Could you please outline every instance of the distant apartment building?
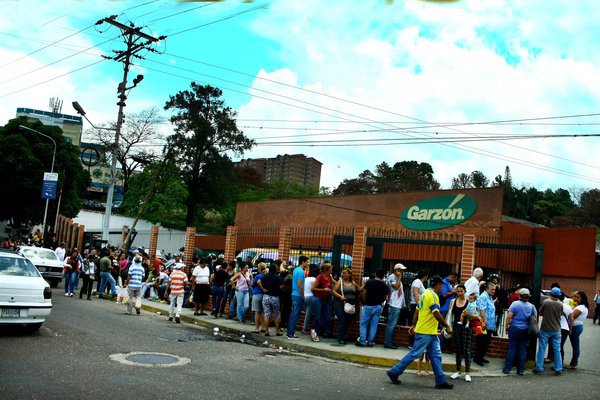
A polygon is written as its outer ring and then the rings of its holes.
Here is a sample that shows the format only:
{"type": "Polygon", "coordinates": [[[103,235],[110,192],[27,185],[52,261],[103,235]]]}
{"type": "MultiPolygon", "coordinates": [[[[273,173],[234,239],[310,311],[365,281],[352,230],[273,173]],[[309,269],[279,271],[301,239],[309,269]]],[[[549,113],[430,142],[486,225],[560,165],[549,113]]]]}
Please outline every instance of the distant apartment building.
{"type": "Polygon", "coordinates": [[[240,166],[254,168],[262,177],[265,182],[270,183],[278,179],[285,179],[299,184],[305,186],[320,187],[320,179],[322,163],[311,157],[307,157],[302,154],[298,154],[290,155],[286,154],[271,158],[243,159],[237,164],[240,166]]]}
{"type": "Polygon", "coordinates": [[[81,141],[83,124],[81,116],[75,116],[49,111],[45,111],[21,107],[17,107],[16,117],[25,117],[32,121],[40,121],[42,124],[50,126],[57,126],[62,129],[66,141],[76,146],[80,146],[81,141]]]}

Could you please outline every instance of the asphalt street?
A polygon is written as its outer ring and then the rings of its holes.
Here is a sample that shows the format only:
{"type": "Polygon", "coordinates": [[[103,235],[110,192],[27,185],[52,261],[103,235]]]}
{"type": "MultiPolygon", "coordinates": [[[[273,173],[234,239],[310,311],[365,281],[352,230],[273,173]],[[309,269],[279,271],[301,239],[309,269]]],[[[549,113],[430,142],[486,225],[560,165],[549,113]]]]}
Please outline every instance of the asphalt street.
{"type": "Polygon", "coordinates": [[[600,399],[597,387],[600,372],[586,369],[569,371],[561,376],[528,374],[523,377],[512,375],[505,377],[474,378],[472,383],[457,380],[454,391],[435,390],[433,377],[417,377],[413,372],[401,376],[402,384],[397,386],[390,384],[383,369],[341,362],[282,351],[259,344],[242,343],[240,338],[215,336],[212,330],[186,323],[178,324],[167,322],[167,317],[143,311],[140,316],[125,315],[125,306],[96,299],[89,301],[63,297],[62,289],[54,289],[54,311],[39,332],[33,334],[0,326],[0,399],[204,399],[393,399],[402,398],[421,399],[468,398],[503,399],[507,398],[582,399],[600,399]],[[162,353],[189,359],[188,364],[168,367],[152,367],[122,364],[110,357],[131,352],[162,353]]]}

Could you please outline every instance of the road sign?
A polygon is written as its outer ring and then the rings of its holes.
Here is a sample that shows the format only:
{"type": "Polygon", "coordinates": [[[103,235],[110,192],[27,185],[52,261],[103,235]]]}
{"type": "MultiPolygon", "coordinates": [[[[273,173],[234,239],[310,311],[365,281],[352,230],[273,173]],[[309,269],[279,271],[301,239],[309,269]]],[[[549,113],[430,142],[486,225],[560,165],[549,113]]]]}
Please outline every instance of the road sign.
{"type": "Polygon", "coordinates": [[[57,190],[58,182],[58,173],[47,173],[47,171],[44,175],[43,181],[41,199],[55,199],[57,190]]]}

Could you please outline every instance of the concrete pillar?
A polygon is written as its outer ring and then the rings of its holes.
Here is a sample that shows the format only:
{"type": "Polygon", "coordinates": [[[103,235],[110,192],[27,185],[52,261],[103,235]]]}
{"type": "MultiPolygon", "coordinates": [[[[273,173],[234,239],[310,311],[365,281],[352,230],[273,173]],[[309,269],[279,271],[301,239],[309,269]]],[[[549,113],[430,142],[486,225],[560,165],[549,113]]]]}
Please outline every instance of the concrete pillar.
{"type": "Polygon", "coordinates": [[[150,241],[149,246],[149,250],[148,254],[151,261],[154,262],[155,256],[156,258],[158,239],[160,226],[154,225],[151,228],[150,241]]]}
{"type": "Polygon", "coordinates": [[[83,245],[85,230],[85,225],[80,225],[78,231],[77,243],[77,247],[81,254],[82,252],[83,254],[83,245]]]}
{"type": "Polygon", "coordinates": [[[225,260],[229,262],[235,258],[236,254],[237,238],[238,230],[236,226],[228,226],[227,228],[225,246],[224,257],[225,255],[225,260]]]}
{"type": "Polygon", "coordinates": [[[68,247],[69,245],[69,250],[72,251],[72,249],[76,247],[76,241],[79,224],[73,222],[71,234],[69,238],[69,242],[68,247]]]}
{"type": "Polygon", "coordinates": [[[70,238],[72,234],[73,228],[73,222],[70,218],[67,222],[67,228],[65,232],[64,242],[65,242],[67,251],[70,246],[70,238]]]}
{"type": "Polygon", "coordinates": [[[475,262],[475,235],[469,234],[468,236],[466,233],[463,237],[463,241],[461,259],[461,272],[460,276],[462,282],[464,282],[471,277],[474,268],[475,262]]]}
{"type": "Polygon", "coordinates": [[[352,252],[352,268],[353,280],[358,282],[362,282],[363,275],[365,264],[366,253],[367,247],[367,227],[362,226],[360,227],[354,227],[354,236],[352,252]]]}
{"type": "Polygon", "coordinates": [[[279,231],[278,248],[278,258],[285,262],[289,264],[289,259],[291,247],[291,227],[281,227],[279,231]]]}

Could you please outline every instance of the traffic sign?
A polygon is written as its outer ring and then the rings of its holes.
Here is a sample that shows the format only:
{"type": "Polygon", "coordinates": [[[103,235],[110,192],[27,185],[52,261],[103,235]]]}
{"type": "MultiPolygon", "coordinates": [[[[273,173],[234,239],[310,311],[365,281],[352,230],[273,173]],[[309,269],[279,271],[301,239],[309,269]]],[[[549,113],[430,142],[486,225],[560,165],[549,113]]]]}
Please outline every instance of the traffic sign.
{"type": "Polygon", "coordinates": [[[50,173],[46,172],[44,175],[43,181],[41,199],[55,199],[57,190],[58,182],[58,173],[50,173]]]}

